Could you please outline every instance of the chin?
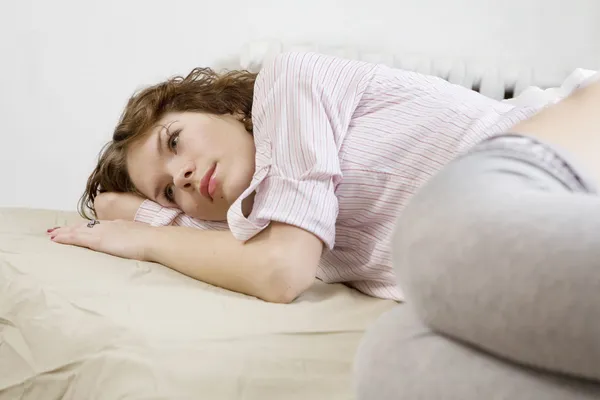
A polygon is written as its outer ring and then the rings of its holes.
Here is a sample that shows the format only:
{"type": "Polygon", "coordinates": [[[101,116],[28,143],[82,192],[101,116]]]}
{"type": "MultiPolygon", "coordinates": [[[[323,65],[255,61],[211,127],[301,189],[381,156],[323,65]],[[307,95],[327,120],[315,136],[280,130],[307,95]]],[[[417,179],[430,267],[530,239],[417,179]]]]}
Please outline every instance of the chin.
{"type": "Polygon", "coordinates": [[[235,186],[228,186],[222,188],[222,193],[221,191],[219,201],[226,202],[228,206],[231,206],[243,193],[247,187],[235,186]]]}

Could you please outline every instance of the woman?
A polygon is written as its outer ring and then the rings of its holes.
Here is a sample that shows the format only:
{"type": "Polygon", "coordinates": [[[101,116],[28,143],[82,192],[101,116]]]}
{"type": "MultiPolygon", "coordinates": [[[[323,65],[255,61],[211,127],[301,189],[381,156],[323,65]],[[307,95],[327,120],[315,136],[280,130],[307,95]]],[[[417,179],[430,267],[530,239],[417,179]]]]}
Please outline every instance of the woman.
{"type": "MultiPolygon", "coordinates": [[[[437,78],[356,61],[350,61],[322,55],[293,53],[280,55],[257,75],[242,71],[219,75],[208,69],[197,69],[185,78],[173,79],[146,89],[131,98],[89,181],[82,202],[82,213],[88,205],[102,222],[49,230],[54,242],[75,245],[124,257],[161,263],[196,279],[273,302],[290,302],[310,286],[316,277],[326,282],[343,282],[369,295],[403,301],[403,281],[398,286],[392,267],[389,245],[396,220],[413,195],[438,172],[453,160],[507,132],[522,133],[563,147],[579,157],[585,166],[594,168],[595,158],[586,142],[572,141],[574,135],[584,135],[585,129],[562,136],[576,122],[560,118],[572,111],[568,103],[586,103],[583,93],[530,119],[540,110],[510,106],[437,78]],[[554,124],[555,119],[566,121],[563,125],[554,124]]],[[[538,144],[531,138],[527,144],[506,142],[506,147],[526,152],[538,144]]],[[[433,210],[423,210],[423,220],[433,210]]]]}
{"type": "MultiPolygon", "coordinates": [[[[357,361],[359,399],[393,399],[401,392],[410,398],[491,398],[490,391],[525,398],[561,398],[575,387],[571,381],[561,387],[554,380],[545,387],[520,369],[494,358],[496,364],[483,362],[485,355],[466,354],[444,338],[456,338],[501,357],[541,369],[589,379],[600,379],[599,307],[600,205],[593,183],[600,181],[600,111],[600,83],[593,83],[544,110],[514,107],[433,77],[319,54],[282,54],[256,75],[241,71],[220,75],[204,68],[149,88],[131,98],[113,135],[88,183],[81,205],[90,207],[102,221],[48,230],[52,240],[128,258],[158,262],[197,279],[273,302],[291,302],[311,285],[316,277],[326,282],[342,282],[372,296],[403,301],[405,294],[427,328],[402,322],[401,315],[389,314],[368,334],[357,361]],[[426,375],[419,372],[423,353],[443,362],[431,364],[426,375]],[[448,372],[448,364],[456,371],[468,371],[468,386],[448,372]],[[482,386],[488,392],[483,396],[476,390],[482,386]]],[[[577,388],[594,398],[600,390],[581,382],[577,388]]]]}

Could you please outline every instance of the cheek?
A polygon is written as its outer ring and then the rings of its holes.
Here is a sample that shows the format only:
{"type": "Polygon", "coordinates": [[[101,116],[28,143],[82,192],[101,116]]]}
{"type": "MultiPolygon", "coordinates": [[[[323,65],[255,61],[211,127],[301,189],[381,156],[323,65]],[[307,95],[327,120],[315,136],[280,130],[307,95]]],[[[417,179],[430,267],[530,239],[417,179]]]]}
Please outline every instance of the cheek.
{"type": "Polygon", "coordinates": [[[199,219],[208,219],[210,216],[211,208],[211,204],[207,203],[201,199],[188,194],[178,200],[178,208],[182,211],[187,215],[199,219]]]}
{"type": "Polygon", "coordinates": [[[201,208],[197,201],[187,194],[185,197],[178,200],[178,207],[186,214],[192,216],[196,216],[201,208]]]}
{"type": "Polygon", "coordinates": [[[227,212],[230,206],[224,201],[219,201],[214,204],[195,199],[189,196],[185,198],[178,200],[178,208],[189,216],[200,220],[213,221],[225,221],[227,212]]]}
{"type": "Polygon", "coordinates": [[[206,155],[211,155],[219,151],[219,149],[223,147],[220,143],[219,135],[212,135],[202,132],[195,135],[190,135],[184,143],[185,149],[189,149],[193,156],[206,155]]]}

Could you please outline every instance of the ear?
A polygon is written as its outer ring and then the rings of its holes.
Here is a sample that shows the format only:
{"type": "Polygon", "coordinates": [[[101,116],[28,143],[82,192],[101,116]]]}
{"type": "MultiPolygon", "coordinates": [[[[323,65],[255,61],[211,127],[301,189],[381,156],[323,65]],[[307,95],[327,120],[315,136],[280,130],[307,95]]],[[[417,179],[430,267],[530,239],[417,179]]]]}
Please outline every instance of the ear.
{"type": "Polygon", "coordinates": [[[247,120],[247,118],[245,114],[241,112],[235,112],[237,113],[232,113],[232,116],[239,121],[243,123],[247,120]]]}

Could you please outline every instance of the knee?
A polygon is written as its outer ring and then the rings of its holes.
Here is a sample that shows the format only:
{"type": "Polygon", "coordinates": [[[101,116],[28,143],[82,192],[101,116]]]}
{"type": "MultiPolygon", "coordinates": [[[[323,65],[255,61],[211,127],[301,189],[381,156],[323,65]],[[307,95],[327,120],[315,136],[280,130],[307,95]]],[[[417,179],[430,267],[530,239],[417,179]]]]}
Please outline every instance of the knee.
{"type": "Polygon", "coordinates": [[[424,334],[427,330],[410,311],[406,305],[400,305],[391,311],[382,315],[367,332],[360,345],[356,355],[354,368],[355,388],[358,400],[385,400],[412,399],[409,386],[414,380],[414,358],[411,358],[411,340],[424,334]]]}
{"type": "Polygon", "coordinates": [[[453,298],[459,285],[458,278],[465,275],[465,267],[477,264],[476,253],[473,249],[478,238],[472,234],[477,231],[478,218],[486,213],[489,208],[489,200],[486,185],[481,183],[483,175],[477,173],[477,167],[471,160],[467,159],[448,167],[420,189],[403,211],[397,222],[392,239],[392,261],[399,287],[406,296],[406,300],[416,311],[419,317],[430,327],[435,327],[438,318],[445,318],[448,311],[445,305],[453,298]]]}
{"type": "Polygon", "coordinates": [[[452,255],[446,250],[457,244],[451,243],[457,235],[457,225],[454,219],[449,196],[443,194],[438,182],[432,182],[422,189],[411,201],[403,211],[396,223],[391,245],[392,262],[398,285],[409,303],[414,307],[421,318],[426,319],[424,313],[423,306],[433,301],[440,301],[437,297],[439,287],[447,273],[448,259],[452,255]]]}
{"type": "Polygon", "coordinates": [[[597,383],[562,377],[527,368],[510,363],[432,332],[422,324],[408,305],[401,305],[379,318],[368,331],[362,341],[356,355],[354,372],[356,400],[458,399],[463,400],[492,398],[515,399],[599,399],[600,387],[597,383]]]}
{"type": "Polygon", "coordinates": [[[354,366],[354,374],[355,388],[357,395],[357,400],[381,399],[381,400],[392,399],[389,386],[394,382],[393,372],[389,367],[389,349],[395,333],[390,326],[390,320],[392,312],[388,312],[380,317],[367,331],[360,344],[356,354],[354,366]]]}
{"type": "Polygon", "coordinates": [[[394,387],[397,380],[396,377],[402,373],[393,369],[394,357],[399,357],[398,350],[394,348],[395,336],[399,336],[400,332],[395,332],[393,325],[394,312],[392,311],[381,316],[367,332],[361,342],[356,354],[354,367],[355,389],[357,396],[357,400],[367,400],[376,399],[381,400],[396,399],[394,387]],[[393,349],[397,353],[392,354],[393,349]]]}

